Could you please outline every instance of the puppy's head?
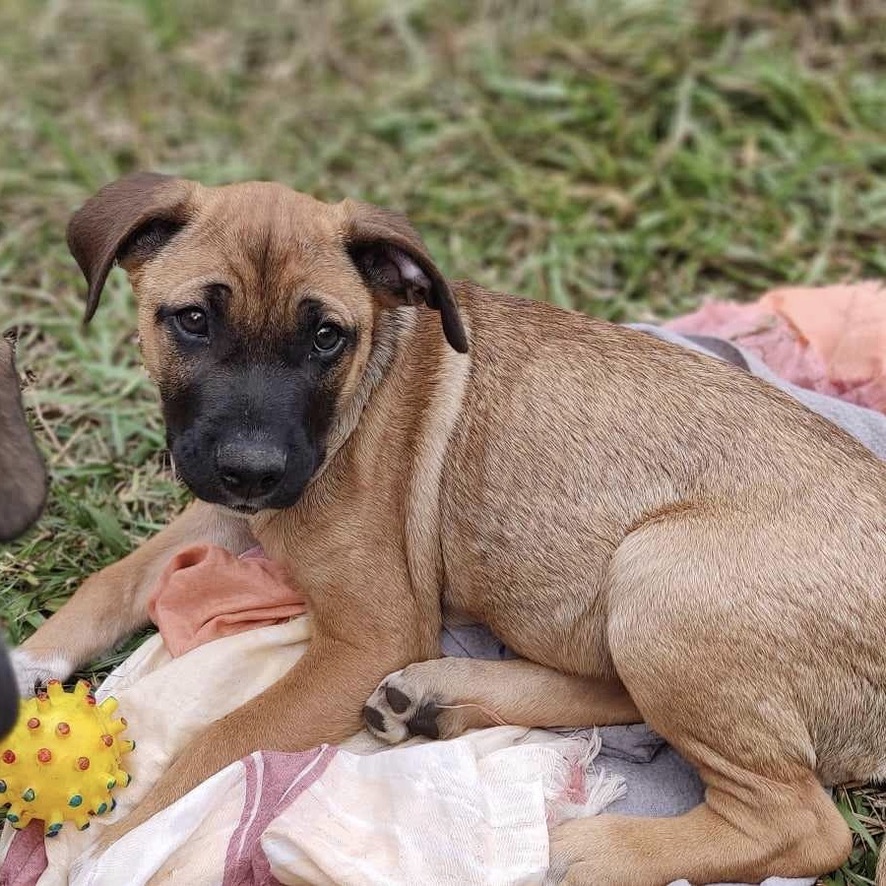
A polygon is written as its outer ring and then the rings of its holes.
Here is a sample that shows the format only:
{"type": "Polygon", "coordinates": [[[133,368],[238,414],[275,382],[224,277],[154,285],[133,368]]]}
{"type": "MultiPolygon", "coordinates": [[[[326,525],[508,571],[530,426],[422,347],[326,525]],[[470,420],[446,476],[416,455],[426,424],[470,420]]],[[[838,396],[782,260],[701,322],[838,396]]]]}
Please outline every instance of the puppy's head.
{"type": "Polygon", "coordinates": [[[446,339],[458,352],[467,350],[467,340],[453,293],[416,233],[401,216],[349,200],[331,206],[273,183],[253,183],[207,188],[190,181],[152,174],[135,174],[104,187],[71,218],[67,241],[88,282],[87,321],[94,314],[110,268],[117,261],[128,273],[139,303],[139,333],[145,365],[161,391],[169,445],[180,476],[199,498],[247,512],[293,505],[324,459],[331,428],[360,388],[383,322],[392,308],[410,304],[438,310],[446,339]]]}

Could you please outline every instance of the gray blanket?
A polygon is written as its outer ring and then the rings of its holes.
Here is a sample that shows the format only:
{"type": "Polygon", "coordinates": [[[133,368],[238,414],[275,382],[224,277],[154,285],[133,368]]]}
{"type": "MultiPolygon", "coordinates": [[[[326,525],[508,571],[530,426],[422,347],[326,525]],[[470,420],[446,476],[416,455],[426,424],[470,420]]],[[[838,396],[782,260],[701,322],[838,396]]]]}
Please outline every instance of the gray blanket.
{"type": "MultiPolygon", "coordinates": [[[[659,737],[644,725],[622,727],[607,727],[600,729],[603,743],[596,765],[624,777],[628,789],[625,798],[612,805],[608,811],[645,816],[671,816],[687,811],[703,800],[703,786],[694,769],[659,737]]],[[[886,416],[791,385],[774,374],[756,357],[722,340],[705,337],[684,337],[653,326],[637,324],[635,328],[688,348],[728,361],[762,378],[785,391],[810,408],[846,430],[880,457],[886,459],[886,416]]],[[[491,659],[513,657],[511,652],[482,625],[444,628],[442,649],[446,655],[491,659]]],[[[812,886],[814,879],[787,879],[775,877],[765,880],[765,886],[812,886]]],[[[690,886],[685,879],[671,886],[690,886]]]]}

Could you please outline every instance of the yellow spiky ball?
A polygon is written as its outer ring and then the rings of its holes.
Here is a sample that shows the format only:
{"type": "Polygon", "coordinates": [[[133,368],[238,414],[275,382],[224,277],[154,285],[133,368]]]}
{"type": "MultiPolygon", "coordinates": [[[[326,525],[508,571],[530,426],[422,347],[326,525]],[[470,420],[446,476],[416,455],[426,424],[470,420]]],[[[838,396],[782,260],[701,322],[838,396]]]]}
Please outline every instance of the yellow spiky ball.
{"type": "Polygon", "coordinates": [[[117,707],[116,699],[108,698],[98,704],[92,694],[90,683],[79,681],[71,692],[66,692],[58,681],[50,681],[45,692],[21,702],[19,716],[14,730],[0,746],[0,804],[6,804],[6,820],[13,828],[22,829],[35,819],[44,822],[44,833],[49,837],[57,835],[65,821],[73,821],[81,831],[88,827],[91,816],[105,814],[117,805],[111,793],[118,786],[127,786],[131,778],[122,765],[122,755],[134,749],[135,742],[118,738],[127,726],[124,718],[112,719],[117,707]]]}

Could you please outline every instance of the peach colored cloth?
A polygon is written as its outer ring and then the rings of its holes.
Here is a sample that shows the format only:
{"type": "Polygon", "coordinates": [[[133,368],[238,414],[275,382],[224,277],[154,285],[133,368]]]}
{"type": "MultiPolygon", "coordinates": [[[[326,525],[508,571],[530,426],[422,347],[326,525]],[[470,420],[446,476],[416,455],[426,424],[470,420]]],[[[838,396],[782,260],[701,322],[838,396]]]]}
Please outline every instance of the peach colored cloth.
{"type": "Polygon", "coordinates": [[[709,301],[696,311],[666,324],[667,328],[681,334],[713,336],[727,340],[759,357],[772,371],[799,386],[886,413],[886,290],[880,282],[868,281],[856,284],[821,287],[789,287],[773,290],[752,304],[709,301]]]}
{"type": "Polygon", "coordinates": [[[307,611],[307,598],[292,587],[283,567],[264,557],[259,549],[253,549],[238,558],[225,549],[210,544],[196,544],[178,552],[164,569],[149,599],[149,616],[156,625],[170,654],[175,658],[206,642],[250,629],[281,623],[307,611]]]}

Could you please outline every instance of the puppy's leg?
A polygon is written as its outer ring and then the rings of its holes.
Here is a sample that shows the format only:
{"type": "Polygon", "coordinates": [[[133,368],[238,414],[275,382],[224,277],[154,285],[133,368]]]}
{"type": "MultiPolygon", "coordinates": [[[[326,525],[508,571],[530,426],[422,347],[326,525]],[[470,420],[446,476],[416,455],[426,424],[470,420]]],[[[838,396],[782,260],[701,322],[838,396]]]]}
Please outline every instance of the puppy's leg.
{"type": "Polygon", "coordinates": [[[361,729],[361,709],[366,698],[383,674],[428,651],[411,645],[422,628],[410,631],[401,620],[392,619],[398,634],[386,635],[382,626],[369,615],[353,614],[357,624],[363,624],[366,641],[345,639],[331,635],[325,627],[321,613],[314,611],[315,632],[307,652],[285,676],[254,699],[209,726],[187,746],[141,804],[122,820],[108,827],[90,854],[96,858],[115,841],[178,799],[216,772],[257,750],[291,752],[311,749],[326,743],[338,743],[361,729]]]}
{"type": "Polygon", "coordinates": [[[757,882],[768,876],[818,876],[842,864],[852,847],[849,829],[820,784],[816,767],[840,766],[852,773],[851,740],[820,741],[824,729],[835,735],[834,718],[852,716],[856,680],[850,670],[830,663],[830,635],[820,627],[838,623],[828,611],[829,598],[817,602],[812,593],[823,578],[806,566],[819,539],[810,539],[808,550],[796,531],[791,543],[773,548],[782,527],[764,524],[755,509],[735,515],[720,511],[713,521],[694,516],[649,524],[626,539],[613,557],[609,579],[608,635],[613,662],[646,721],[696,767],[706,786],[706,803],[676,818],[639,819],[608,815],[565,823],[552,834],[552,863],[572,886],[661,886],[684,877],[694,883],[757,882]]]}
{"type": "Polygon", "coordinates": [[[742,785],[726,782],[708,789],[705,802],[686,814],[670,818],[641,818],[607,815],[569,821],[553,831],[551,845],[552,873],[562,872],[562,883],[571,886],[663,886],[682,877],[696,884],[727,881],[757,883],[769,876],[799,877],[820,875],[841,865],[851,850],[851,833],[838,811],[811,772],[788,785],[745,774],[742,785]]]}
{"type": "Polygon", "coordinates": [[[66,679],[76,668],[102,653],[148,622],[147,607],[148,598],[162,570],[176,551],[189,544],[200,541],[217,544],[239,553],[254,543],[245,520],[202,502],[195,502],[163,530],[126,557],[88,578],[65,605],[42,625],[34,634],[12,653],[13,665],[21,694],[33,694],[35,683],[53,679],[66,679]]]}
{"type": "Polygon", "coordinates": [[[583,726],[639,723],[642,717],[624,687],[619,681],[568,676],[541,665],[522,660],[489,661],[476,659],[444,658],[416,663],[388,676],[375,690],[364,708],[364,718],[370,731],[387,742],[395,743],[417,734],[435,738],[453,738],[468,729],[504,723],[532,727],[583,726]]]}

